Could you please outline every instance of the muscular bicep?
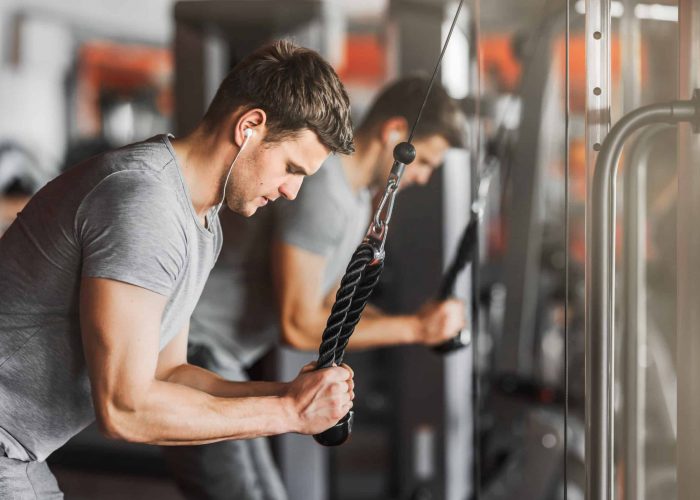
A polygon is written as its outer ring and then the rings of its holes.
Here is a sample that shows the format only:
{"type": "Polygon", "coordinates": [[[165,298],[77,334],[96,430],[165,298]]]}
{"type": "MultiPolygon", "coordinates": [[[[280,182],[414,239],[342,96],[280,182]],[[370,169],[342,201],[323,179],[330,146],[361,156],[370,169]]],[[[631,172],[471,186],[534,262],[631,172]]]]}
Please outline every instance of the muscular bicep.
{"type": "Polygon", "coordinates": [[[148,389],[154,378],[158,360],[160,322],[167,298],[144,288],[118,281],[101,278],[83,278],[81,282],[80,301],[80,317],[83,345],[91,382],[94,403],[98,419],[115,407],[128,410],[135,408],[148,389]]]}
{"type": "Polygon", "coordinates": [[[299,348],[315,347],[322,332],[323,323],[325,316],[325,298],[322,293],[322,278],[326,263],[326,257],[310,252],[292,244],[277,241],[273,243],[272,257],[273,283],[276,295],[284,338],[289,343],[299,348]]]}

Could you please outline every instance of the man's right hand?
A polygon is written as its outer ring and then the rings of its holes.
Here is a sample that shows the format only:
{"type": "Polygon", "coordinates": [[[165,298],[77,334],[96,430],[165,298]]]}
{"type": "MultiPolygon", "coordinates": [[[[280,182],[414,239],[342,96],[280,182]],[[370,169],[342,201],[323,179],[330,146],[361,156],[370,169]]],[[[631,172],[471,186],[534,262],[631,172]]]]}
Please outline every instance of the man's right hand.
{"type": "Polygon", "coordinates": [[[430,302],[424,305],[418,313],[417,317],[420,324],[420,328],[418,334],[418,342],[430,346],[440,344],[454,337],[466,326],[465,307],[464,303],[457,299],[451,299],[441,302],[430,302]]]}
{"type": "Polygon", "coordinates": [[[310,363],[305,366],[294,380],[289,383],[285,396],[290,403],[293,431],[305,434],[316,434],[324,431],[336,424],[352,407],[352,402],[354,395],[353,373],[349,366],[344,364],[340,367],[336,366],[319,370],[314,370],[315,363],[310,363]]]}

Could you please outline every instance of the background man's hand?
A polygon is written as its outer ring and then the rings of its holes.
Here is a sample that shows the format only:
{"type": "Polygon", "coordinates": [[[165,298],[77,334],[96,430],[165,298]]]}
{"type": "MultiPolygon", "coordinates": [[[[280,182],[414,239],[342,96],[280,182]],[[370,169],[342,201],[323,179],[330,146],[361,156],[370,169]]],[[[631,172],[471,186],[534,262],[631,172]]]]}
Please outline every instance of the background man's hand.
{"type": "Polygon", "coordinates": [[[304,434],[316,434],[326,430],[336,424],[352,407],[354,392],[353,372],[350,367],[344,364],[340,367],[336,366],[315,371],[315,363],[309,363],[303,367],[298,376],[290,382],[285,395],[290,404],[294,431],[304,434]]]}
{"type": "Polygon", "coordinates": [[[444,342],[456,336],[466,325],[465,306],[462,301],[455,299],[451,299],[441,302],[429,302],[420,309],[417,315],[421,325],[418,342],[427,345],[436,345],[444,342]]]}

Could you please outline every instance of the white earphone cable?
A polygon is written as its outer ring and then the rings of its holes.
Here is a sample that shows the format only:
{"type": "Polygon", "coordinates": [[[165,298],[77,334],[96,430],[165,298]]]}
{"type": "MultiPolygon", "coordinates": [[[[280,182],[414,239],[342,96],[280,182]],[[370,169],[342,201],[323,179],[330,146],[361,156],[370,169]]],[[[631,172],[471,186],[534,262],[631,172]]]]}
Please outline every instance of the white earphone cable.
{"type": "Polygon", "coordinates": [[[253,134],[253,130],[249,128],[244,131],[245,137],[243,142],[239,150],[236,154],[230,166],[226,177],[223,186],[222,193],[222,197],[216,208],[214,212],[214,216],[218,215],[219,212],[225,200],[226,196],[226,191],[229,179],[231,175],[234,166],[239,156],[247,144],[248,140],[253,134]]]}

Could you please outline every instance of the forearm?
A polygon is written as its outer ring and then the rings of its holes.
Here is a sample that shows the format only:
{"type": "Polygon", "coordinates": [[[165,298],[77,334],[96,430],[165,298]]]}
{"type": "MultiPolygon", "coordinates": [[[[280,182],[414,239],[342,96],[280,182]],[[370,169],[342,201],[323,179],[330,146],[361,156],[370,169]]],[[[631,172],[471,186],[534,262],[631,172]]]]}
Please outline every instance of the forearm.
{"type": "Polygon", "coordinates": [[[213,396],[202,391],[177,383],[154,380],[137,403],[122,409],[113,404],[98,414],[107,434],[115,438],[160,445],[186,445],[202,444],[229,439],[244,439],[296,431],[296,422],[292,403],[282,396],[241,397],[233,398],[213,396]]]}
{"type": "MultiPolygon", "coordinates": [[[[356,327],[348,345],[349,350],[357,350],[395,345],[411,344],[417,342],[420,334],[421,323],[416,316],[406,315],[387,315],[375,308],[369,306],[356,327]]],[[[331,308],[322,307],[314,314],[308,314],[294,322],[283,323],[285,338],[289,344],[298,349],[307,350],[314,350],[318,348],[331,308]]]]}
{"type": "Polygon", "coordinates": [[[410,315],[387,315],[373,312],[362,317],[348,343],[348,349],[356,350],[389,346],[411,344],[417,342],[421,325],[417,317],[410,315]]]}
{"type": "Polygon", "coordinates": [[[281,382],[253,381],[238,382],[226,380],[215,373],[197,366],[189,364],[184,364],[178,366],[168,374],[166,381],[184,385],[204,392],[214,396],[230,398],[271,396],[281,396],[285,391],[288,384],[281,382]]]}

